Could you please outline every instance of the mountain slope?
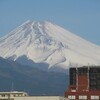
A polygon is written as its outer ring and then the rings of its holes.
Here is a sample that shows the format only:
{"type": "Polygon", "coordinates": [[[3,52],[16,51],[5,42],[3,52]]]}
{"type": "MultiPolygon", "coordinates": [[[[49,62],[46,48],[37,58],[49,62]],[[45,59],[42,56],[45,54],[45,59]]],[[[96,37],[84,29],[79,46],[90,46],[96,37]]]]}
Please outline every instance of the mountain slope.
{"type": "MultiPolygon", "coordinates": [[[[85,40],[66,30],[56,25],[49,22],[40,22],[28,21],[26,22],[14,30],[10,33],[0,39],[0,56],[4,58],[8,58],[21,63],[21,64],[25,64],[25,62],[26,60],[27,62],[26,64],[29,65],[33,66],[35,64],[41,64],[39,63],[47,64],[46,68],[49,69],[66,69],[70,66],[76,66],[76,64],[81,65],[96,64],[96,65],[100,64],[100,46],[95,45],[85,40]],[[28,62],[29,60],[30,62],[29,64],[28,62]]],[[[42,67],[40,65],[39,68],[44,69],[46,69],[42,67]]]]}
{"type": "Polygon", "coordinates": [[[12,91],[10,90],[19,91],[25,91],[29,93],[31,95],[63,95],[65,91],[67,86],[68,86],[68,75],[62,73],[58,73],[42,71],[33,67],[28,66],[24,66],[17,63],[13,61],[7,60],[0,57],[0,91],[12,91]],[[13,84],[13,89],[12,86],[12,82],[13,84]]]}

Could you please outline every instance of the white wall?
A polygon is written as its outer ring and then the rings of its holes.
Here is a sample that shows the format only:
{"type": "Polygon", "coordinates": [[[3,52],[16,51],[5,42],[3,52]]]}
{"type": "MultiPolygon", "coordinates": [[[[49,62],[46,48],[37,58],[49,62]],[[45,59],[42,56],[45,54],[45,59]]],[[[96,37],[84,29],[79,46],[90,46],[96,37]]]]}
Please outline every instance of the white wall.
{"type": "Polygon", "coordinates": [[[29,97],[14,97],[14,100],[69,100],[67,98],[65,99],[60,99],[63,97],[55,96],[31,96],[29,97]]]}

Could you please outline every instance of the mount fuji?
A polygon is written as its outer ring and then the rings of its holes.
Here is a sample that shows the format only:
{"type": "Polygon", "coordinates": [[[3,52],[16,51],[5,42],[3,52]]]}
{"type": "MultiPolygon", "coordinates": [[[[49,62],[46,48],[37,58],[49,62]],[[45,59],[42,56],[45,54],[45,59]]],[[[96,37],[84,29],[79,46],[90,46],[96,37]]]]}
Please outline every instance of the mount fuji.
{"type": "Polygon", "coordinates": [[[49,70],[60,71],[68,69],[70,67],[75,66],[90,65],[100,65],[100,46],[98,46],[94,44],[89,42],[90,41],[85,40],[78,36],[66,30],[59,26],[46,21],[42,22],[31,21],[29,20],[18,27],[8,34],[3,37],[0,38],[0,56],[4,58],[19,62],[20,63],[24,65],[34,66],[44,70],[49,70]]]}

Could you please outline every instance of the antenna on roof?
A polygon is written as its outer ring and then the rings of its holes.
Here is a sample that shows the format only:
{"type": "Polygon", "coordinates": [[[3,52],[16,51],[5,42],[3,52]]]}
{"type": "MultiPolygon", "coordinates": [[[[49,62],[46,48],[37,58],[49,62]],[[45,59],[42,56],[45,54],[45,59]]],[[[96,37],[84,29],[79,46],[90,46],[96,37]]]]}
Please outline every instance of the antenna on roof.
{"type": "Polygon", "coordinates": [[[12,82],[11,88],[11,92],[15,91],[14,90],[14,83],[12,82]]]}
{"type": "Polygon", "coordinates": [[[27,93],[28,93],[29,96],[29,88],[27,93]]]}

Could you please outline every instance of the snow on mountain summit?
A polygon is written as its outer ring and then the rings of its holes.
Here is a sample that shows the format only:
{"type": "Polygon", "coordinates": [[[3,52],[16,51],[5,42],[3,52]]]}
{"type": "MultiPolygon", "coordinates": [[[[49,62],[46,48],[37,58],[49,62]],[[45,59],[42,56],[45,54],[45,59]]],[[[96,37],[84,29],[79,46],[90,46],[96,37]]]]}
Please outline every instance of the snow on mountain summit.
{"type": "Polygon", "coordinates": [[[30,21],[28,21],[18,27],[8,34],[1,38],[0,39],[0,56],[4,58],[10,58],[15,61],[21,57],[24,56],[26,56],[26,58],[36,63],[45,63],[49,65],[48,69],[49,68],[56,67],[58,66],[62,68],[66,69],[73,64],[85,65],[90,64],[96,64],[96,65],[100,64],[100,46],[95,45],[66,30],[62,28],[61,27],[46,21],[42,22],[30,21]]]}

